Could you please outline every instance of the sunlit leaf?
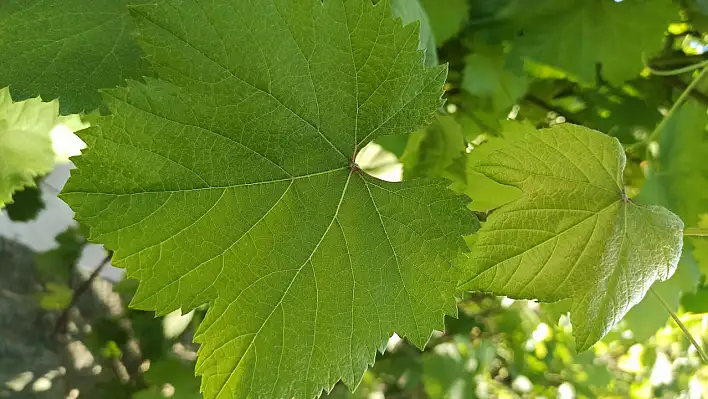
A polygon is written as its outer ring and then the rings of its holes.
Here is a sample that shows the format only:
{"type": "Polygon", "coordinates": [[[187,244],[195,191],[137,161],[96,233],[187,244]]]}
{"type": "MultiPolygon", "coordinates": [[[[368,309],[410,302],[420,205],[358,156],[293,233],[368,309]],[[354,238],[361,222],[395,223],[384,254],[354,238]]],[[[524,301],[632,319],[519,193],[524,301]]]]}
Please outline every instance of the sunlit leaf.
{"type": "Polygon", "coordinates": [[[654,281],[668,279],[674,273],[681,253],[683,222],[663,207],[637,205],[626,197],[622,180],[625,158],[623,149],[617,140],[583,127],[565,124],[530,134],[491,154],[475,167],[479,172],[501,183],[515,186],[522,190],[521,198],[495,211],[479,231],[461,288],[489,292],[514,298],[533,299],[550,302],[572,298],[571,319],[577,350],[586,350],[608,332],[645,294],[654,281]]]}

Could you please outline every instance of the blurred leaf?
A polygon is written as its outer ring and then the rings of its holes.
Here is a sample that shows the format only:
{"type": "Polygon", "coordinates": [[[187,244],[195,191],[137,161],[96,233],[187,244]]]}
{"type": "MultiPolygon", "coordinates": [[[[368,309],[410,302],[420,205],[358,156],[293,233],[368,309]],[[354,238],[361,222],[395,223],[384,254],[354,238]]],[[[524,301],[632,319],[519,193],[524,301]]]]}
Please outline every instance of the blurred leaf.
{"type": "Polygon", "coordinates": [[[498,114],[508,111],[526,92],[528,88],[528,80],[526,76],[518,74],[507,68],[505,55],[500,48],[489,48],[478,46],[475,52],[467,56],[465,60],[465,67],[463,73],[462,88],[471,94],[481,98],[484,107],[498,114]]]}
{"type": "Polygon", "coordinates": [[[681,304],[686,312],[703,314],[701,313],[708,313],[708,286],[702,286],[694,293],[689,293],[684,295],[681,299],[681,304]]]}
{"type": "Polygon", "coordinates": [[[526,18],[522,23],[522,34],[512,42],[512,55],[530,58],[535,61],[560,68],[584,82],[596,82],[597,65],[601,64],[603,77],[614,84],[619,84],[639,74],[643,67],[642,54],[651,55],[662,48],[664,33],[670,22],[679,20],[678,10],[670,0],[627,0],[621,1],[545,0],[534,6],[543,11],[543,15],[536,18],[526,18]],[[641,21],[641,23],[632,23],[628,21],[641,21]]]}
{"type": "MultiPolygon", "coordinates": [[[[637,200],[649,204],[659,204],[665,206],[679,215],[687,226],[696,227],[702,223],[701,217],[708,209],[708,164],[705,158],[708,153],[708,132],[706,128],[708,121],[708,115],[704,106],[694,101],[688,101],[666,123],[659,140],[659,157],[651,162],[647,179],[637,200]]],[[[708,240],[698,238],[692,239],[686,240],[696,246],[694,255],[699,264],[699,268],[705,272],[708,268],[708,240]]]]}
{"type": "Polygon", "coordinates": [[[38,300],[40,307],[46,310],[62,310],[68,307],[72,301],[73,291],[66,283],[60,283],[50,282],[45,285],[46,292],[38,293],[38,300]]]}
{"type": "Polygon", "coordinates": [[[475,375],[480,362],[472,357],[476,353],[468,343],[446,343],[437,346],[434,351],[424,353],[423,358],[423,378],[426,392],[431,399],[444,399],[448,398],[469,399],[477,398],[475,375]],[[460,347],[464,348],[464,353],[460,352],[460,347]]]}
{"type": "Polygon", "coordinates": [[[45,204],[42,198],[42,193],[40,188],[38,187],[39,179],[35,179],[35,185],[26,187],[21,190],[14,193],[12,197],[12,201],[5,208],[9,218],[15,222],[28,222],[35,219],[41,211],[45,208],[45,204]]]}
{"type": "Polygon", "coordinates": [[[55,239],[58,244],[58,248],[45,252],[36,254],[35,259],[37,270],[41,280],[44,282],[69,283],[75,266],[82,252],[86,242],[84,237],[77,228],[71,227],[58,235],[55,239]]]}
{"type": "Polygon", "coordinates": [[[465,153],[465,142],[461,128],[452,116],[436,114],[433,123],[426,128],[412,134],[403,155],[400,160],[403,164],[405,178],[436,177],[445,177],[451,180],[464,180],[464,165],[455,161],[465,153]]]}
{"type": "Polygon", "coordinates": [[[161,399],[165,398],[178,399],[193,399],[201,397],[200,390],[200,383],[199,378],[195,376],[194,365],[174,359],[164,359],[159,361],[151,363],[150,367],[144,374],[146,380],[152,387],[132,395],[134,399],[161,399]],[[163,392],[167,392],[171,395],[163,395],[163,392]]]}
{"type": "Polygon", "coordinates": [[[0,60],[0,87],[10,85],[14,95],[22,99],[38,96],[47,99],[61,98],[61,114],[72,114],[90,111],[99,107],[102,101],[98,89],[122,85],[127,78],[138,79],[147,74],[146,64],[134,39],[134,26],[125,4],[143,1],[111,0],[5,0],[0,3],[0,53],[4,54],[0,60]]]}
{"type": "Polygon", "coordinates": [[[38,98],[13,103],[9,89],[0,89],[0,209],[12,199],[12,194],[17,190],[35,184],[35,178],[51,171],[54,166],[54,155],[50,136],[50,132],[57,122],[59,105],[56,101],[44,103],[38,98]]]}
{"type": "Polygon", "coordinates": [[[492,213],[479,231],[460,288],[503,295],[519,299],[536,299],[547,302],[572,298],[571,321],[578,351],[586,350],[606,334],[621,318],[631,305],[641,300],[654,281],[668,279],[676,269],[680,254],[683,224],[679,218],[664,208],[639,206],[630,201],[624,193],[622,174],[625,163],[624,150],[618,141],[599,132],[575,125],[561,124],[526,136],[491,154],[476,165],[476,170],[501,183],[518,186],[524,194],[521,198],[492,213]]]}
{"type": "Polygon", "coordinates": [[[421,3],[427,14],[436,42],[437,46],[441,46],[446,41],[458,35],[469,19],[469,4],[468,0],[421,0],[421,3]]]}
{"type": "Polygon", "coordinates": [[[586,106],[578,112],[574,113],[574,118],[581,120],[586,126],[603,132],[617,138],[623,143],[631,143],[636,141],[635,132],[640,130],[646,135],[650,134],[661,120],[662,116],[657,106],[650,104],[641,98],[627,94],[624,91],[605,86],[600,88],[583,90],[579,93],[579,97],[586,106]]]}
{"type": "Polygon", "coordinates": [[[103,358],[108,359],[118,359],[122,356],[122,352],[118,344],[114,341],[108,341],[105,346],[101,350],[101,354],[103,358]]]}

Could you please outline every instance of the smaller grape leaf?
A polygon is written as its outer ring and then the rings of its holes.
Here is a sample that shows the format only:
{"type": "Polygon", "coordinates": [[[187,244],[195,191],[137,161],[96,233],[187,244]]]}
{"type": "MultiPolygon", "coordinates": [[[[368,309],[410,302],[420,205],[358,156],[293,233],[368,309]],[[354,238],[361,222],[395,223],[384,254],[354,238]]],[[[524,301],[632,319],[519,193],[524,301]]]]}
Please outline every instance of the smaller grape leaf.
{"type": "Polygon", "coordinates": [[[0,208],[11,201],[14,192],[24,187],[33,186],[35,182],[35,178],[51,171],[54,165],[54,155],[51,138],[49,133],[56,124],[58,116],[59,106],[56,101],[44,102],[39,98],[13,103],[9,89],[0,89],[0,208]]]}
{"type": "Polygon", "coordinates": [[[586,350],[607,333],[645,294],[654,281],[668,279],[674,273],[681,253],[683,224],[677,216],[662,207],[636,205],[625,195],[622,176],[626,160],[622,147],[616,139],[584,127],[564,124],[529,134],[491,154],[476,166],[477,171],[501,183],[515,186],[522,190],[521,198],[496,210],[478,232],[467,267],[467,276],[459,286],[465,290],[483,291],[518,299],[536,299],[546,303],[571,298],[571,321],[578,351],[586,350]]]}

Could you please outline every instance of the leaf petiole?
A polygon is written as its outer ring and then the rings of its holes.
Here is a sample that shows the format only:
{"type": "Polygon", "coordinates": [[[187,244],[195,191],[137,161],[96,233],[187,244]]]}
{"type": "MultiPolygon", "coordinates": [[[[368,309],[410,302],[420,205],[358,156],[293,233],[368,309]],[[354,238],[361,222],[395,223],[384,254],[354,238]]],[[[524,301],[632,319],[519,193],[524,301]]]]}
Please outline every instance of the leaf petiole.
{"type": "Polygon", "coordinates": [[[685,228],[684,231],[683,235],[685,236],[704,237],[708,237],[708,228],[702,228],[692,227],[690,228],[685,228]]]}
{"type": "Polygon", "coordinates": [[[665,301],[652,287],[650,291],[658,300],[676,323],[695,348],[700,357],[704,364],[708,365],[708,357],[701,347],[690,333],[687,328],[678,317],[671,309],[669,305],[665,301]]]}
{"type": "Polygon", "coordinates": [[[625,151],[631,151],[643,146],[648,146],[649,144],[657,139],[666,124],[683,104],[693,90],[698,84],[708,73],[708,64],[703,69],[684,90],[668,112],[650,135],[645,139],[626,147],[625,151]]]}

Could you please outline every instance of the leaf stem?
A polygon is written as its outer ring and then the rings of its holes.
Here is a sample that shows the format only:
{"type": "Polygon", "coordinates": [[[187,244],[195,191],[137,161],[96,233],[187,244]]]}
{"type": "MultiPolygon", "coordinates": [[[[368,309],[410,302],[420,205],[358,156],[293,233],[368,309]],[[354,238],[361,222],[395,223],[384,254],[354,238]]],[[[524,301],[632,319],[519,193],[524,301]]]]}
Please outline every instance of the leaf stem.
{"type": "Polygon", "coordinates": [[[661,76],[672,76],[679,75],[684,73],[693,71],[708,66],[708,60],[704,60],[704,61],[693,64],[679,68],[675,69],[667,70],[659,70],[655,69],[647,63],[645,63],[645,67],[654,75],[661,76]]]}
{"type": "Polygon", "coordinates": [[[683,104],[693,90],[708,73],[708,64],[703,69],[684,90],[668,112],[650,135],[644,140],[633,144],[626,148],[627,152],[642,146],[646,146],[657,139],[666,124],[683,104]]]}
{"type": "Polygon", "coordinates": [[[689,228],[685,228],[684,231],[683,236],[687,236],[708,237],[708,228],[702,228],[693,227],[689,228]]]}
{"type": "Polygon", "coordinates": [[[708,357],[686,327],[678,317],[671,309],[669,305],[652,287],[650,291],[658,300],[673,319],[688,339],[696,349],[696,350],[704,364],[708,365],[708,357]]]}

